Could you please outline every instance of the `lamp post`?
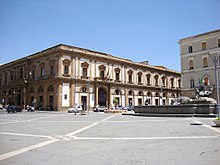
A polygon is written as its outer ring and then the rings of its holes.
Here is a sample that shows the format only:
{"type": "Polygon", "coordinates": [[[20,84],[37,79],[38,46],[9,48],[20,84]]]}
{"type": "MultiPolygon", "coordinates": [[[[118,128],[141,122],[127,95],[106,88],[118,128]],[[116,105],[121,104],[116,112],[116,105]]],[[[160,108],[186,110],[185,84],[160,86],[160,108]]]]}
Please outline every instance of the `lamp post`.
{"type": "Polygon", "coordinates": [[[88,91],[88,104],[87,111],[87,115],[89,115],[90,105],[90,80],[88,80],[87,79],[86,84],[88,91]]]}
{"type": "Polygon", "coordinates": [[[25,77],[24,80],[24,84],[25,82],[24,91],[24,112],[26,109],[26,87],[27,81],[25,77]]]}
{"type": "Polygon", "coordinates": [[[218,118],[220,117],[220,112],[219,97],[219,87],[218,72],[218,68],[217,68],[219,64],[220,56],[220,51],[212,51],[214,52],[209,52],[209,55],[211,59],[214,64],[215,77],[216,87],[217,100],[217,104],[218,118]]]}

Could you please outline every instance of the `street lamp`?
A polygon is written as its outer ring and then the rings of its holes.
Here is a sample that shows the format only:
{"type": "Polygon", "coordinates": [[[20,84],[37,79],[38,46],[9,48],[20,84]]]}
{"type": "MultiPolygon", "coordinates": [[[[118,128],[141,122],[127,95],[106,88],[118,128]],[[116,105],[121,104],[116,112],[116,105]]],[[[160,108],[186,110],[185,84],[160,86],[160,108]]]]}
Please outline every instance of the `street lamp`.
{"type": "Polygon", "coordinates": [[[87,113],[89,116],[90,104],[90,80],[86,80],[86,84],[88,91],[88,104],[87,113]]]}
{"type": "Polygon", "coordinates": [[[217,107],[218,115],[218,119],[220,116],[220,112],[219,97],[219,87],[218,72],[218,68],[217,68],[219,64],[220,56],[220,51],[212,51],[214,52],[209,52],[209,55],[211,59],[214,64],[215,77],[216,85],[217,102],[217,107]]]}

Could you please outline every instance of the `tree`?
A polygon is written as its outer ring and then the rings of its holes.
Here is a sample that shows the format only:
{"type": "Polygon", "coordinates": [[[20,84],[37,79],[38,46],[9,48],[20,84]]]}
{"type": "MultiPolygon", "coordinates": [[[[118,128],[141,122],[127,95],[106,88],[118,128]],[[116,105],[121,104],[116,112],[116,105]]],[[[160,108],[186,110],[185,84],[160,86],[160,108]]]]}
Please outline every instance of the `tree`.
{"type": "Polygon", "coordinates": [[[113,104],[115,105],[115,109],[118,104],[118,99],[116,98],[113,99],[113,104]]]}

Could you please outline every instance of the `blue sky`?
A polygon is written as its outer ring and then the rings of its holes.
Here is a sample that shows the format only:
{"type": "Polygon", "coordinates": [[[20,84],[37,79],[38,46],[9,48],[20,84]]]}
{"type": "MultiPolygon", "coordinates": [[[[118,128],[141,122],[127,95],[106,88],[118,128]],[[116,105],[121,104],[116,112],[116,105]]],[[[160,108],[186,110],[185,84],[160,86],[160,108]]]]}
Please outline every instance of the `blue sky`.
{"type": "Polygon", "coordinates": [[[0,0],[0,65],[62,43],[103,52],[117,56],[130,59],[134,61],[139,62],[148,60],[151,65],[162,65],[170,69],[180,71],[180,60],[178,40],[190,36],[218,29],[220,29],[220,0],[0,0]]]}

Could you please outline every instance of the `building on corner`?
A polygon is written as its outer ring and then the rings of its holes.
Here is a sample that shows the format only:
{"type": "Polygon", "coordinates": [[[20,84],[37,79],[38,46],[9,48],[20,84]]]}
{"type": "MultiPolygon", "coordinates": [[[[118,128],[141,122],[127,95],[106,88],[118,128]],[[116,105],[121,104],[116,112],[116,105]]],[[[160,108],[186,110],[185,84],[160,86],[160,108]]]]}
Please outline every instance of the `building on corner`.
{"type": "Polygon", "coordinates": [[[97,105],[109,107],[110,108],[114,106],[113,99],[117,99],[119,104],[123,106],[134,105],[132,106],[153,105],[163,105],[170,104],[173,99],[181,95],[181,73],[171,70],[161,66],[150,66],[147,61],[141,63],[103,53],[72,46],[61,44],[50,48],[0,66],[0,101],[4,104],[29,105],[33,105],[36,109],[43,110],[49,109],[50,110],[60,111],[65,110],[76,105],[82,105],[83,108],[91,110],[97,105]]]}

